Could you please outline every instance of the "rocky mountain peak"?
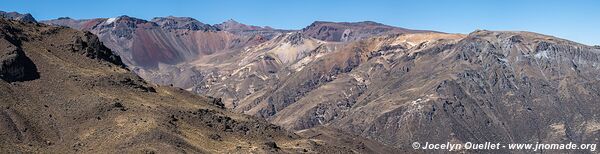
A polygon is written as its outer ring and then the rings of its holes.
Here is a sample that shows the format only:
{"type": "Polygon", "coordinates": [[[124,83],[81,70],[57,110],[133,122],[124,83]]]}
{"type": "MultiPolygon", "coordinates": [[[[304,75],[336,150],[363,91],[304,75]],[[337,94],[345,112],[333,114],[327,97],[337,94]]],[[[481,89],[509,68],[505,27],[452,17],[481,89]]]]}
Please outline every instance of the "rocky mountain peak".
{"type": "Polygon", "coordinates": [[[290,43],[292,45],[298,45],[302,43],[306,39],[304,35],[303,37],[303,34],[299,32],[291,32],[293,33],[289,33],[284,35],[279,36],[282,38],[275,38],[274,40],[280,39],[283,41],[280,43],[290,43]]]}
{"type": "Polygon", "coordinates": [[[122,15],[120,16],[106,19],[106,22],[109,23],[116,23],[133,24],[139,24],[145,23],[149,22],[147,21],[146,20],[133,17],[128,16],[126,15],[122,15]]]}
{"type": "Polygon", "coordinates": [[[339,22],[321,21],[315,21],[306,28],[303,29],[308,29],[308,27],[314,27],[322,25],[336,25],[353,26],[372,26],[376,25],[380,26],[393,27],[387,25],[372,21],[368,21],[352,22],[339,22]]]}
{"type": "MultiPolygon", "coordinates": [[[[89,32],[99,35],[100,40],[122,56],[125,62],[150,82],[193,90],[199,94],[208,94],[222,99],[211,101],[219,106],[218,112],[225,107],[241,113],[255,115],[288,129],[307,133],[306,129],[330,128],[373,139],[394,147],[403,147],[415,141],[446,142],[450,140],[461,142],[490,139],[500,142],[529,142],[533,140],[547,143],[572,142],[590,143],[598,136],[597,107],[599,81],[600,47],[586,45],[550,36],[530,32],[478,30],[466,35],[407,29],[370,21],[354,22],[336,22],[316,21],[300,31],[286,31],[243,24],[231,19],[212,26],[187,17],[159,17],[139,24],[135,18],[121,16],[113,18],[92,19],[81,24],[95,28],[89,32]],[[223,32],[190,32],[186,29],[206,30],[210,26],[223,32]],[[132,23],[135,28],[127,27],[132,23]]],[[[203,125],[218,117],[209,110],[198,110],[198,118],[180,110],[197,111],[197,103],[189,103],[190,108],[178,100],[171,102],[150,94],[126,95],[130,90],[119,90],[118,84],[145,89],[146,84],[135,84],[143,80],[122,80],[115,82],[87,74],[111,75],[114,66],[95,74],[94,69],[102,67],[113,59],[96,48],[100,47],[98,40],[83,33],[73,37],[63,28],[60,35],[52,35],[43,41],[35,37],[20,50],[12,39],[0,43],[1,61],[7,63],[0,71],[5,76],[21,81],[24,70],[33,71],[37,69],[22,67],[13,61],[24,61],[23,56],[32,58],[42,74],[38,81],[24,84],[38,84],[53,73],[61,82],[72,81],[64,73],[76,73],[89,87],[74,92],[109,86],[110,90],[92,89],[96,94],[123,98],[115,106],[122,110],[149,111],[132,117],[154,118],[156,122],[166,122],[169,129],[178,129],[180,122],[192,122],[186,128],[200,127],[210,133],[196,137],[204,143],[206,136],[219,145],[221,140],[235,139],[211,128],[217,128],[226,132],[241,130],[243,135],[248,135],[246,125],[203,125]],[[62,44],[68,52],[62,55],[74,56],[68,65],[54,65],[64,59],[46,60],[64,52],[57,51],[46,43],[62,44]],[[101,65],[89,66],[79,59],[102,59],[101,65]],[[143,105],[157,106],[156,102],[168,111],[160,112],[143,105]],[[69,67],[74,69],[56,73],[60,69],[69,67]],[[52,53],[39,48],[46,46],[52,53]],[[148,102],[131,105],[140,100],[148,102]],[[178,109],[167,109],[175,105],[178,109]]],[[[116,120],[90,108],[91,119],[77,119],[86,122],[105,122],[110,126],[125,116],[115,116],[116,120]],[[94,117],[110,120],[97,121],[94,117]]],[[[104,109],[97,95],[86,103],[72,103],[78,107],[94,107],[104,109]]],[[[264,143],[271,149],[285,149],[286,141],[264,143]]],[[[42,91],[19,96],[49,96],[42,91]]],[[[165,87],[155,86],[155,93],[165,94],[165,87]]],[[[182,130],[166,131],[176,138],[182,130]]],[[[310,136],[328,136],[319,131],[310,136]]],[[[64,113],[58,117],[81,115],[64,113]]],[[[39,30],[45,35],[52,32],[48,30],[39,30]]],[[[111,131],[96,136],[116,134],[111,131]]],[[[71,148],[75,143],[60,145],[71,148]]],[[[0,97],[0,102],[7,102],[5,97],[0,97]]],[[[26,110],[22,114],[36,114],[26,110]]],[[[361,152],[366,153],[393,153],[389,152],[361,152]]],[[[39,32],[31,29],[28,34],[39,32]]],[[[152,138],[158,134],[149,133],[152,138]]],[[[72,139],[80,139],[78,134],[72,139]]],[[[77,98],[86,98],[78,94],[77,98]]],[[[30,92],[33,88],[22,91],[30,92]]]]}
{"type": "Polygon", "coordinates": [[[67,153],[71,152],[92,153],[117,153],[136,152],[159,153],[274,153],[297,153],[299,149],[319,153],[351,153],[348,149],[322,142],[317,144],[313,141],[302,137],[260,119],[226,110],[219,106],[221,99],[196,95],[181,89],[148,83],[128,70],[114,65],[118,60],[93,34],[64,27],[58,27],[42,24],[0,19],[0,107],[0,149],[1,153],[14,152],[67,153]],[[82,137],[90,134],[91,129],[94,137],[82,137]]]}
{"type": "Polygon", "coordinates": [[[577,43],[563,39],[537,33],[532,32],[520,31],[499,31],[479,30],[474,31],[468,34],[466,39],[482,39],[486,40],[490,42],[497,42],[502,45],[510,45],[518,43],[524,45],[530,45],[537,44],[543,42],[557,44],[561,44],[577,46],[582,46],[582,44],[577,43]]]}
{"type": "Polygon", "coordinates": [[[315,21],[308,26],[310,27],[311,26],[315,26],[320,24],[331,23],[333,22],[326,21],[322,21],[318,20],[316,21],[315,21]]]}
{"type": "Polygon", "coordinates": [[[373,25],[384,25],[384,24],[372,21],[363,21],[361,22],[357,22],[358,24],[373,25]]]}
{"type": "Polygon", "coordinates": [[[16,20],[26,22],[37,22],[30,13],[22,14],[15,12],[8,12],[0,11],[0,18],[4,18],[12,20],[16,20]]]}
{"type": "Polygon", "coordinates": [[[222,30],[229,31],[237,32],[242,31],[248,31],[267,30],[273,30],[272,28],[268,27],[263,27],[248,25],[244,24],[232,19],[230,19],[220,24],[217,24],[213,26],[217,27],[222,30]]]}
{"type": "MultiPolygon", "coordinates": [[[[494,31],[478,29],[468,34],[468,36],[473,37],[483,37],[492,36],[492,35],[501,33],[503,32],[498,31],[494,31]]],[[[504,33],[506,33],[505,31],[504,33]]]]}
{"type": "Polygon", "coordinates": [[[229,19],[226,21],[222,23],[229,24],[242,24],[237,21],[233,19],[229,19]]]}
{"type": "Polygon", "coordinates": [[[161,28],[170,30],[181,29],[185,29],[197,31],[197,30],[206,31],[216,31],[220,30],[216,27],[206,24],[203,23],[193,18],[189,17],[180,17],[169,16],[165,17],[156,17],[151,20],[153,22],[159,25],[161,28]]]}
{"type": "Polygon", "coordinates": [[[391,26],[371,21],[353,22],[335,22],[319,21],[315,21],[310,25],[300,30],[306,35],[320,40],[338,42],[343,42],[359,40],[375,36],[394,34],[414,33],[425,32],[432,32],[428,31],[413,30],[391,26]]]}
{"type": "Polygon", "coordinates": [[[228,19],[228,20],[219,24],[214,25],[222,29],[231,29],[239,27],[246,27],[247,25],[242,24],[238,22],[233,19],[228,19]]]}
{"type": "Polygon", "coordinates": [[[60,17],[56,19],[61,20],[69,20],[73,18],[68,17],[60,17]]]}

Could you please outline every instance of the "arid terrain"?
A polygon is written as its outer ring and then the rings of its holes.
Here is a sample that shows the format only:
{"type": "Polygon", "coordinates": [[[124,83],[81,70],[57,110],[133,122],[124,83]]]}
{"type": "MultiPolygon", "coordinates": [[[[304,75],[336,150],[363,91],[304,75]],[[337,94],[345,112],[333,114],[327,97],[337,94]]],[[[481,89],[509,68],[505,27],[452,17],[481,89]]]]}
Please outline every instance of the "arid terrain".
{"type": "MultiPolygon", "coordinates": [[[[406,29],[369,21],[359,22],[335,22],[317,21],[300,30],[285,30],[242,24],[232,19],[213,26],[188,17],[158,17],[148,20],[125,16],[111,18],[73,19],[66,17],[38,22],[29,15],[4,13],[1,27],[3,39],[1,89],[2,111],[2,147],[5,151],[132,152],[142,151],[220,153],[327,153],[414,153],[411,142],[452,143],[476,142],[529,143],[596,143],[600,135],[599,106],[600,94],[600,48],[542,34],[523,31],[499,31],[477,30],[467,34],[456,34],[425,30],[406,29]]],[[[514,152],[505,149],[493,152],[501,153],[514,152]]]]}
{"type": "Polygon", "coordinates": [[[317,153],[346,153],[364,150],[341,144],[332,145],[322,140],[305,138],[263,120],[225,110],[220,99],[195,95],[182,89],[148,83],[127,69],[119,57],[115,55],[99,41],[98,37],[90,33],[62,27],[0,19],[0,60],[1,64],[0,71],[0,149],[3,153],[44,153],[48,152],[53,153],[172,153],[176,152],[203,153],[296,153],[300,152],[317,153]]]}

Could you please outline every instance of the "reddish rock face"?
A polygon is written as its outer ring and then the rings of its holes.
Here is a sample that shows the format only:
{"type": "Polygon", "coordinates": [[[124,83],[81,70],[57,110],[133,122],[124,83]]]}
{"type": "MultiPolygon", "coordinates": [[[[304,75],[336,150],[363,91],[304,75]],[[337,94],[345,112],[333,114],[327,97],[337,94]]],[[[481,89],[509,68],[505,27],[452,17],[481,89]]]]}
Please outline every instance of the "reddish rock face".
{"type": "Polygon", "coordinates": [[[258,116],[291,130],[309,129],[321,126],[330,127],[380,141],[386,144],[401,147],[416,141],[443,142],[451,141],[464,142],[482,140],[523,143],[537,141],[549,143],[570,142],[593,142],[598,135],[597,106],[598,94],[599,49],[554,37],[526,32],[509,32],[477,31],[467,35],[438,33],[404,29],[371,22],[348,23],[317,22],[300,31],[278,31],[263,27],[249,26],[230,21],[215,26],[217,31],[198,27],[207,26],[190,20],[172,21],[161,21],[162,25],[151,22],[135,24],[131,27],[119,25],[117,19],[100,19],[90,27],[110,47],[116,50],[130,66],[143,68],[136,73],[145,75],[151,81],[162,84],[169,84],[199,93],[221,98],[224,106],[239,112],[258,116]]]}
{"type": "Polygon", "coordinates": [[[229,51],[264,42],[268,38],[278,33],[277,30],[245,25],[235,22],[236,23],[227,22],[218,26],[213,26],[202,23],[192,18],[182,17],[159,17],[149,21],[126,16],[122,16],[114,18],[102,18],[86,20],[76,20],[68,18],[63,18],[43,22],[52,25],[61,25],[89,31],[99,36],[104,44],[118,53],[130,67],[138,67],[142,69],[157,69],[159,64],[175,65],[195,60],[200,56],[213,54],[222,51],[229,51]],[[232,30],[237,34],[227,31],[221,31],[219,27],[232,30]],[[247,31],[251,31],[254,33],[242,33],[247,31]]]}
{"type": "Polygon", "coordinates": [[[133,44],[131,48],[132,60],[139,66],[150,68],[156,68],[158,63],[172,64],[173,65],[183,60],[183,56],[179,54],[170,42],[163,40],[161,36],[154,35],[153,31],[137,29],[134,35],[136,39],[133,40],[133,44]]]}
{"type": "Polygon", "coordinates": [[[307,139],[258,118],[228,111],[219,106],[220,99],[201,96],[176,88],[147,83],[130,71],[121,67],[120,60],[98,41],[95,35],[69,28],[17,21],[0,19],[0,153],[25,153],[29,152],[46,153],[227,153],[297,153],[302,150],[317,153],[352,153],[352,145],[348,144],[343,147],[323,142],[316,143],[311,139],[307,139]],[[39,73],[39,76],[31,77],[31,72],[39,73]]]}

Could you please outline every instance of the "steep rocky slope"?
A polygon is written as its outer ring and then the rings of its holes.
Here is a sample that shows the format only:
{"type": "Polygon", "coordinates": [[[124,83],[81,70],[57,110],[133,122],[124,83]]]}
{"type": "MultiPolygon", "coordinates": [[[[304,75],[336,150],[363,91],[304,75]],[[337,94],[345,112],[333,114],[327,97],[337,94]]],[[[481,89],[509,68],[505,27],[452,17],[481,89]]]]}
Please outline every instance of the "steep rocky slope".
{"type": "Polygon", "coordinates": [[[253,108],[259,109],[256,105],[260,99],[272,94],[283,81],[292,75],[291,74],[302,69],[307,64],[326,53],[336,48],[336,46],[327,44],[324,42],[310,38],[303,37],[300,33],[289,33],[276,37],[269,41],[259,45],[246,48],[240,53],[233,56],[229,55],[210,57],[215,61],[201,59],[191,64],[205,76],[198,79],[201,82],[193,82],[196,84],[193,91],[217,97],[222,97],[226,106],[241,111],[252,110],[245,113],[253,114],[259,111],[250,109],[253,108]]]}
{"type": "Polygon", "coordinates": [[[247,31],[251,31],[270,30],[274,30],[273,28],[267,27],[263,27],[248,25],[243,24],[236,21],[232,19],[230,19],[226,21],[219,24],[216,24],[215,27],[217,27],[222,30],[229,31],[238,32],[247,31]]]}
{"type": "Polygon", "coordinates": [[[99,36],[101,41],[123,58],[124,63],[146,80],[165,85],[175,84],[175,86],[187,89],[192,85],[190,79],[198,75],[194,70],[186,69],[188,63],[208,55],[219,54],[225,52],[231,52],[239,50],[244,47],[258,44],[264,42],[278,33],[278,30],[257,27],[244,25],[239,23],[231,24],[231,22],[213,26],[202,23],[192,18],[184,17],[158,17],[148,21],[126,16],[111,18],[100,18],[94,19],[76,20],[68,18],[62,18],[42,22],[47,24],[54,25],[66,26],[82,30],[89,31],[99,36]],[[231,31],[221,30],[226,29],[231,31]]]}
{"type": "Polygon", "coordinates": [[[5,153],[36,152],[85,153],[152,153],[156,152],[167,153],[180,152],[203,153],[242,153],[255,152],[259,153],[278,152],[352,152],[352,148],[332,146],[319,139],[304,139],[279,127],[249,116],[224,110],[219,100],[191,94],[184,90],[147,83],[125,68],[119,57],[115,55],[99,41],[98,37],[88,32],[77,31],[69,28],[48,26],[0,19],[0,115],[0,152],[5,153]]]}
{"type": "MultiPolygon", "coordinates": [[[[213,76],[205,77],[196,88],[196,92],[224,98],[226,106],[243,113],[260,116],[291,130],[300,130],[323,126],[373,139],[408,151],[411,143],[415,141],[444,143],[448,141],[459,142],[481,142],[490,141],[508,143],[566,143],[570,142],[589,143],[597,139],[599,130],[596,118],[598,93],[600,49],[549,36],[526,32],[507,32],[477,31],[468,35],[433,33],[422,33],[390,35],[345,43],[324,42],[296,33],[290,33],[259,45],[247,48],[239,57],[213,70],[213,76]]],[[[197,68],[210,68],[215,65],[200,64],[197,68]]]]}
{"type": "MultiPolygon", "coordinates": [[[[394,146],[402,151],[412,149],[409,144],[415,141],[443,143],[448,142],[484,142],[488,141],[508,143],[593,143],[599,136],[600,128],[597,119],[599,92],[600,49],[545,35],[527,32],[489,31],[476,31],[467,35],[403,29],[370,22],[348,23],[316,22],[301,31],[273,31],[269,28],[244,25],[233,21],[228,21],[213,28],[198,28],[199,38],[209,38],[203,34],[226,33],[234,38],[252,38],[259,41],[239,44],[235,47],[203,53],[198,50],[189,50],[195,55],[181,63],[158,62],[156,71],[146,77],[155,83],[170,84],[201,94],[222,98],[224,106],[239,112],[264,118],[271,122],[310,138],[333,142],[358,143],[345,137],[358,135],[366,140],[373,139],[381,143],[364,142],[365,147],[380,146],[394,146]],[[347,136],[338,138],[330,137],[336,135],[347,136]]],[[[205,27],[209,25],[183,20],[176,23],[187,23],[180,27],[205,27]]],[[[123,45],[110,47],[120,52],[134,48],[123,45]]],[[[160,46],[149,49],[139,48],[140,52],[149,52],[160,46]]],[[[150,27],[160,27],[157,23],[149,22],[150,27]]],[[[221,39],[220,43],[228,44],[228,39],[221,39]]],[[[164,26],[160,29],[173,29],[173,26],[164,26]]],[[[140,75],[148,70],[136,70],[140,75]]],[[[148,35],[140,38],[158,38],[148,35]]],[[[165,48],[155,52],[171,51],[165,48]]],[[[135,30],[136,35],[145,34],[135,30]]],[[[108,19],[97,19],[104,23],[108,19]]],[[[135,67],[136,63],[126,63],[135,67]]]]}
{"type": "Polygon", "coordinates": [[[62,25],[89,31],[99,36],[102,41],[110,48],[118,52],[119,55],[124,58],[126,64],[135,68],[146,69],[156,69],[159,64],[175,65],[198,57],[227,49],[232,49],[247,45],[245,43],[255,44],[261,42],[260,37],[249,36],[247,37],[238,36],[227,32],[221,31],[216,27],[202,23],[192,18],[176,17],[158,17],[150,21],[135,18],[126,16],[120,16],[113,18],[103,18],[84,20],[77,20],[66,18],[57,19],[43,22],[52,25],[62,25]]]}
{"type": "Polygon", "coordinates": [[[162,29],[169,30],[176,30],[180,29],[187,30],[191,30],[198,31],[196,30],[207,31],[216,31],[220,30],[218,28],[198,21],[192,18],[186,17],[179,17],[169,16],[167,17],[157,17],[152,19],[151,21],[159,25],[162,29]]]}
{"type": "Polygon", "coordinates": [[[413,149],[406,149],[402,150],[365,138],[355,134],[348,133],[329,127],[318,126],[310,129],[301,130],[296,133],[300,135],[311,139],[315,139],[325,141],[328,143],[339,145],[346,145],[346,147],[352,148],[353,152],[362,153],[377,153],[381,154],[396,153],[413,153],[418,152],[413,149]]]}
{"type": "Polygon", "coordinates": [[[284,34],[299,32],[302,36],[327,41],[353,41],[381,35],[394,34],[428,32],[426,31],[405,29],[372,22],[343,23],[327,22],[316,22],[300,31],[275,29],[268,27],[262,27],[242,24],[234,20],[229,20],[219,24],[209,25],[188,17],[158,17],[148,21],[126,16],[122,16],[114,18],[104,18],[77,20],[65,17],[53,20],[41,21],[46,24],[64,26],[89,31],[99,36],[102,41],[111,49],[118,53],[129,67],[145,79],[163,85],[172,85],[190,90],[196,85],[195,80],[207,75],[199,72],[192,63],[205,59],[224,56],[237,57],[241,56],[243,48],[260,44],[284,34]]]}
{"type": "Polygon", "coordinates": [[[394,37],[375,38],[362,42],[366,45],[385,45],[358,51],[370,56],[346,73],[337,75],[335,79],[299,97],[292,97],[290,105],[273,115],[271,121],[290,129],[300,130],[318,125],[324,125],[360,135],[402,148],[409,148],[410,143],[415,141],[441,143],[451,141],[460,143],[492,141],[506,143],[566,143],[570,142],[585,143],[595,142],[600,134],[597,119],[599,92],[600,49],[549,36],[526,32],[508,32],[476,31],[466,36],[431,40],[419,43],[404,40],[405,35],[394,37]],[[390,40],[406,42],[404,46],[385,43],[390,40]]]}
{"type": "Polygon", "coordinates": [[[341,42],[354,41],[364,39],[375,36],[394,34],[418,33],[423,32],[432,32],[430,31],[418,30],[414,30],[397,27],[390,26],[370,21],[358,22],[336,22],[316,21],[300,31],[307,36],[315,38],[320,40],[329,41],[341,42]]]}
{"type": "Polygon", "coordinates": [[[3,18],[12,20],[16,20],[26,22],[38,22],[33,17],[32,15],[28,13],[26,14],[22,14],[15,12],[8,12],[0,11],[0,18],[3,18]]]}

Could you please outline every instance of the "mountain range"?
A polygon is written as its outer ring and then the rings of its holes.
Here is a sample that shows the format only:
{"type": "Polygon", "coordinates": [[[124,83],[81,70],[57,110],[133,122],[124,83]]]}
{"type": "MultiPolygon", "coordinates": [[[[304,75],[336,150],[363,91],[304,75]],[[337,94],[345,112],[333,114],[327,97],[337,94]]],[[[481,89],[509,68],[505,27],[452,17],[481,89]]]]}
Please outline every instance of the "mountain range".
{"type": "MultiPolygon", "coordinates": [[[[497,31],[477,30],[468,34],[455,34],[426,30],[415,30],[391,26],[369,21],[361,22],[333,22],[317,21],[300,30],[285,30],[243,24],[232,20],[213,25],[206,24],[189,17],[156,17],[149,21],[128,16],[79,20],[66,17],[39,22],[13,14],[5,18],[22,21],[3,21],[7,31],[4,35],[12,55],[16,52],[20,68],[1,69],[8,93],[11,110],[4,110],[5,119],[17,119],[1,128],[23,128],[36,123],[32,128],[42,132],[34,135],[65,139],[73,142],[54,148],[66,148],[67,144],[100,145],[111,148],[120,147],[114,143],[122,143],[131,146],[145,144],[157,145],[165,144],[195,152],[235,152],[256,150],[257,144],[237,143],[236,141],[265,143],[262,150],[286,152],[347,152],[370,153],[415,152],[410,145],[414,142],[446,143],[485,142],[520,143],[594,143],[600,136],[597,105],[600,96],[600,48],[546,35],[521,31],[497,31]],[[64,130],[69,121],[54,121],[59,124],[53,131],[41,126],[52,125],[31,114],[44,108],[32,104],[15,105],[18,99],[38,99],[42,97],[56,97],[59,109],[69,109],[71,102],[81,102],[73,112],[62,112],[55,116],[84,123],[96,116],[102,119],[115,119],[114,123],[106,123],[104,129],[92,124],[68,129],[81,134],[84,128],[118,130],[124,125],[138,124],[126,115],[151,115],[156,125],[150,134],[104,132],[101,136],[119,135],[130,138],[102,144],[98,138],[81,141],[81,137],[72,137],[50,132],[64,130]],[[214,144],[201,142],[211,130],[222,126],[206,128],[196,120],[187,120],[201,111],[212,116],[198,115],[200,119],[209,121],[219,117],[244,117],[245,125],[260,125],[256,131],[265,133],[241,140],[235,124],[233,133],[227,134],[227,122],[223,133],[216,133],[225,144],[214,144]],[[76,92],[54,92],[43,94],[50,89],[38,89],[51,84],[65,85],[65,89],[74,88],[76,92]],[[128,110],[109,115],[103,106],[111,102],[120,102],[112,108],[128,110]],[[158,138],[145,143],[139,139],[157,134],[170,134],[168,139],[158,138]],[[66,40],[70,38],[75,40],[67,43],[48,43],[52,40],[66,40]],[[92,59],[86,62],[73,61],[85,56],[92,59]],[[75,39],[74,34],[86,35],[84,39],[75,39]],[[65,54],[66,50],[77,53],[82,55],[65,54]],[[35,27],[25,30],[13,27],[35,27]],[[13,37],[26,43],[15,43],[13,37]],[[40,72],[31,75],[22,71],[40,72]],[[230,148],[234,145],[246,145],[239,148],[230,148]],[[209,151],[220,148],[228,149],[221,151],[209,151]],[[12,70],[23,70],[16,74],[12,70]],[[195,133],[198,137],[185,133],[195,133]]],[[[35,145],[31,148],[5,147],[16,151],[47,147],[35,145]]],[[[10,145],[26,141],[8,139],[10,145]]],[[[512,152],[505,149],[496,152],[512,152]]]]}
{"type": "Polygon", "coordinates": [[[0,18],[0,89],[0,152],[5,153],[201,153],[349,153],[355,152],[368,153],[375,151],[390,153],[397,150],[357,136],[350,136],[335,144],[312,137],[301,136],[261,119],[227,110],[219,98],[196,95],[179,88],[148,83],[128,69],[121,59],[102,43],[98,37],[91,33],[68,28],[0,18]]]}

